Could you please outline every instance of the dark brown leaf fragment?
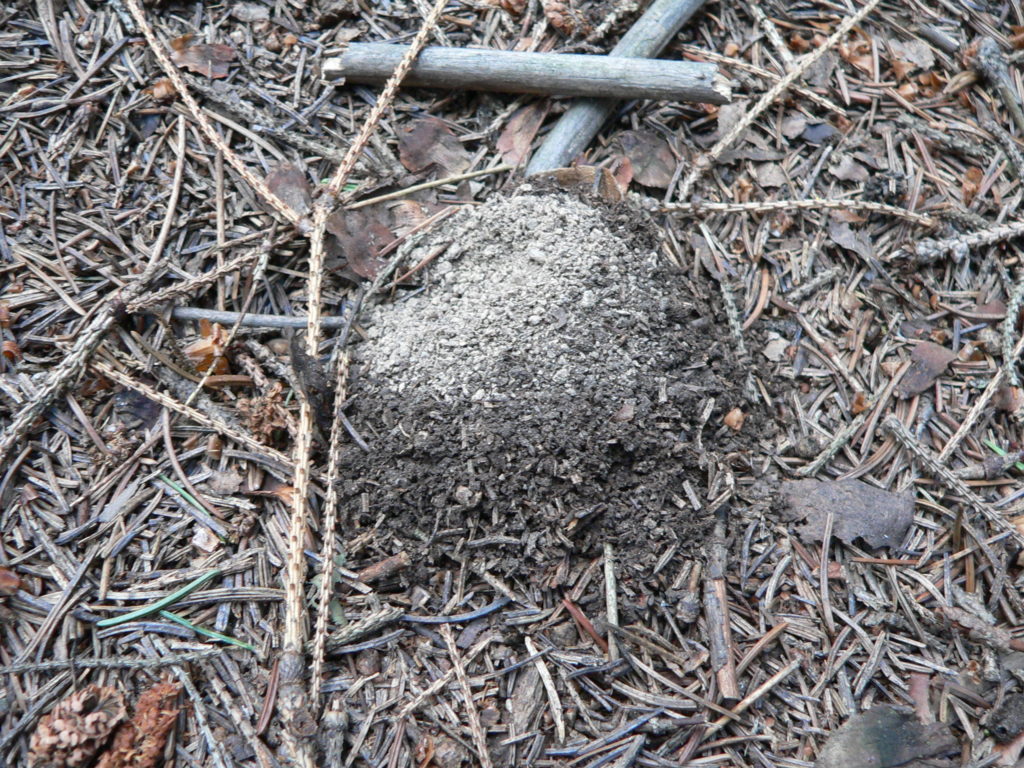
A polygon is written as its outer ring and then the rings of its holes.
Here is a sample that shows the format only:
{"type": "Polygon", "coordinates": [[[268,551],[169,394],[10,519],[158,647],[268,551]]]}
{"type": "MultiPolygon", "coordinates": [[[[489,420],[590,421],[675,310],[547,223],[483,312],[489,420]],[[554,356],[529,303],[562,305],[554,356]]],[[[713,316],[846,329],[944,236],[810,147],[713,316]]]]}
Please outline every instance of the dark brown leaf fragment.
{"type": "Polygon", "coordinates": [[[945,724],[939,723],[924,725],[916,720],[913,709],[883,705],[855,715],[845,725],[833,732],[819,753],[815,768],[851,768],[855,766],[870,766],[874,768],[939,768],[956,764],[950,759],[960,754],[960,745],[945,724]]]}
{"type": "Polygon", "coordinates": [[[268,188],[299,215],[304,216],[311,210],[312,202],[312,192],[310,184],[303,170],[290,163],[281,163],[265,179],[268,188]]]}
{"type": "Polygon", "coordinates": [[[661,189],[667,188],[672,181],[677,164],[676,159],[667,141],[661,136],[653,131],[625,131],[618,139],[622,151],[632,164],[634,181],[644,186],[661,189]]]}
{"type": "Polygon", "coordinates": [[[898,494],[876,488],[858,480],[820,481],[815,479],[787,480],[782,487],[783,498],[794,519],[804,521],[796,531],[806,541],[823,541],[829,513],[833,516],[833,535],[849,544],[860,538],[871,547],[894,546],[899,544],[913,520],[914,501],[912,494],[898,494]]]}
{"type": "Polygon", "coordinates": [[[328,232],[336,238],[336,243],[340,248],[340,256],[346,260],[350,269],[361,278],[374,279],[386,262],[380,255],[381,251],[394,241],[395,237],[390,227],[390,217],[383,205],[374,205],[359,209],[335,212],[327,221],[326,226],[328,232]]]}
{"type": "Polygon", "coordinates": [[[443,174],[448,176],[463,172],[469,167],[472,158],[445,123],[437,118],[423,118],[415,121],[399,133],[399,151],[400,161],[410,172],[419,173],[435,166],[443,174]]]}
{"type": "Polygon", "coordinates": [[[897,393],[901,399],[905,399],[922,392],[931,387],[938,376],[942,374],[950,363],[957,358],[952,351],[932,342],[922,342],[916,346],[911,354],[911,364],[907,372],[903,377],[897,387],[897,393]]]}
{"type": "Polygon", "coordinates": [[[523,107],[515,112],[497,140],[496,146],[504,161],[509,164],[518,165],[524,162],[529,154],[531,144],[543,122],[549,109],[549,103],[547,100],[523,107]]]}
{"type": "Polygon", "coordinates": [[[184,35],[171,41],[172,52],[171,57],[172,61],[179,66],[212,79],[224,78],[228,76],[230,69],[229,64],[235,60],[235,52],[233,48],[225,44],[191,44],[192,35],[184,35]]]}

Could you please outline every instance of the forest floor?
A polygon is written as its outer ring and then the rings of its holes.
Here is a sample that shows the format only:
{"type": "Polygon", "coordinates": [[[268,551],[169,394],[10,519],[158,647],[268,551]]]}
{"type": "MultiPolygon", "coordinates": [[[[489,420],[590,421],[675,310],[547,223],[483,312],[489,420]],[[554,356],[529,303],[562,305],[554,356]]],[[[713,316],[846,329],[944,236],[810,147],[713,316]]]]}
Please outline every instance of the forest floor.
{"type": "Polygon", "coordinates": [[[203,4],[9,2],[0,11],[0,756],[8,765],[120,766],[893,766],[1018,765],[1024,744],[1024,393],[1020,383],[1024,317],[1022,99],[1024,12],[1019,3],[716,2],[699,9],[661,56],[716,64],[733,92],[730,104],[623,101],[572,171],[525,179],[522,168],[569,105],[569,98],[403,88],[390,104],[380,87],[326,82],[321,68],[351,42],[410,42],[431,17],[428,45],[606,54],[642,12],[633,0],[471,2],[288,0],[203,4]]]}

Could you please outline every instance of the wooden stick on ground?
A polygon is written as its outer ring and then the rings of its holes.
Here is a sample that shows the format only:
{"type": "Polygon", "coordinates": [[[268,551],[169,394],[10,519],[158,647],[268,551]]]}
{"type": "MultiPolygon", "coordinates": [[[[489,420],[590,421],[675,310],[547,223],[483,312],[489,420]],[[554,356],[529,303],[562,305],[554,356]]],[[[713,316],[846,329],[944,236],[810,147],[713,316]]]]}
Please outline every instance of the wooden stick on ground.
{"type": "Polygon", "coordinates": [[[740,697],[736,674],[725,580],[726,556],[725,538],[726,522],[725,515],[721,514],[716,522],[708,559],[704,595],[704,605],[712,667],[715,671],[722,699],[728,702],[738,701],[740,697]]]}
{"type": "MultiPolygon", "coordinates": [[[[728,102],[731,94],[726,80],[720,76],[714,64],[701,62],[654,60],[644,58],[439,47],[424,48],[402,85],[449,89],[459,89],[625,99],[659,99],[720,104],[728,102]]],[[[345,78],[346,82],[376,84],[386,81],[409,47],[384,43],[353,43],[339,56],[324,61],[323,74],[326,79],[345,78]]]]}
{"type": "MultiPolygon", "coordinates": [[[[528,164],[527,175],[565,167],[586,148],[616,107],[615,99],[588,98],[576,101],[554,127],[543,144],[528,164]]],[[[656,0],[644,14],[623,37],[609,55],[615,57],[648,58],[656,56],[680,29],[703,4],[704,0],[656,0]]]]}

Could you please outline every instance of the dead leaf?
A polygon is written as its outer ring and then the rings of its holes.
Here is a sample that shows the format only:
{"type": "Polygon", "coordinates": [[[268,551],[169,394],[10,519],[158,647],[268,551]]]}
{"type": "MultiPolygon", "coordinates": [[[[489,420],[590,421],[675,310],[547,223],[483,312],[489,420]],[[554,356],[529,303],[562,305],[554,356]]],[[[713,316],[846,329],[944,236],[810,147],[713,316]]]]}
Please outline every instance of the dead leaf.
{"type": "Polygon", "coordinates": [[[161,682],[154,685],[140,696],[131,720],[119,726],[110,747],[102,756],[96,768],[154,768],[162,763],[164,749],[170,732],[180,711],[175,702],[181,690],[180,683],[161,682]]]}
{"type": "Polygon", "coordinates": [[[993,400],[994,407],[998,410],[1011,413],[1020,412],[1024,413],[1024,389],[1019,387],[1005,386],[998,389],[993,400]]]}
{"type": "Polygon", "coordinates": [[[777,188],[785,185],[788,181],[786,174],[780,165],[776,163],[766,163],[757,167],[756,173],[758,182],[761,187],[770,188],[777,188]]]}
{"type": "Polygon", "coordinates": [[[217,375],[229,374],[229,367],[227,359],[224,353],[228,337],[226,329],[219,324],[210,322],[204,318],[199,321],[200,329],[200,338],[184,348],[183,352],[200,373],[212,372],[217,375]]]}
{"type": "Polygon", "coordinates": [[[192,35],[188,34],[171,40],[171,60],[179,66],[212,79],[224,78],[228,76],[230,63],[235,60],[235,52],[232,47],[224,44],[191,44],[192,35]]]}
{"type": "Polygon", "coordinates": [[[301,217],[310,212],[312,205],[312,192],[310,183],[304,171],[291,163],[281,163],[266,177],[265,182],[270,190],[301,217]]]}
{"type": "Polygon", "coordinates": [[[172,82],[169,78],[162,78],[157,80],[150,86],[142,91],[158,101],[163,101],[171,99],[175,97],[177,92],[172,82]]]}
{"type": "Polygon", "coordinates": [[[610,170],[606,168],[599,169],[594,166],[581,165],[568,168],[557,169],[534,174],[539,178],[549,179],[563,189],[570,191],[574,190],[597,195],[608,202],[619,202],[622,198],[622,192],[610,170]]]}
{"type": "Polygon", "coordinates": [[[708,139],[710,144],[717,141],[730,132],[734,126],[736,126],[749,110],[749,100],[741,99],[728,104],[722,105],[717,109],[717,128],[708,139]]]}
{"type": "Polygon", "coordinates": [[[633,178],[633,167],[631,162],[628,157],[622,156],[613,171],[614,178],[620,190],[624,193],[628,190],[630,184],[633,178]]]}
{"type": "Polygon", "coordinates": [[[960,763],[953,760],[960,755],[960,746],[947,725],[940,723],[926,725],[918,722],[912,708],[881,705],[855,715],[842,726],[831,734],[819,752],[815,768],[858,768],[864,766],[875,768],[949,768],[960,763]]]}
{"type": "Polygon", "coordinates": [[[784,118],[780,127],[782,134],[789,139],[793,139],[801,135],[807,127],[807,120],[804,115],[797,113],[791,113],[784,118]]]}
{"type": "Polygon", "coordinates": [[[469,166],[473,158],[442,120],[435,118],[422,118],[414,121],[400,131],[398,141],[400,161],[410,172],[419,173],[435,166],[443,175],[449,176],[464,172],[469,166]]]}
{"type": "Polygon", "coordinates": [[[4,567],[0,567],[0,596],[10,596],[16,594],[22,585],[20,577],[13,571],[4,567]]]}
{"type": "Polygon", "coordinates": [[[633,180],[644,186],[661,189],[666,189],[672,181],[677,165],[677,161],[668,142],[660,135],[651,131],[624,131],[617,140],[623,154],[630,160],[633,170],[633,180]]]}
{"type": "Polygon", "coordinates": [[[524,162],[529,155],[530,147],[550,108],[550,103],[547,99],[521,108],[512,115],[497,141],[496,146],[505,163],[518,166],[524,162]]]}
{"type": "Polygon", "coordinates": [[[212,493],[221,496],[228,496],[238,492],[244,479],[240,473],[233,469],[224,470],[214,469],[206,481],[206,485],[212,493]]]}
{"type": "Polygon", "coordinates": [[[909,62],[922,69],[929,69],[935,65],[935,55],[930,46],[922,40],[913,39],[906,41],[890,41],[889,46],[892,52],[897,59],[909,62]]]}
{"type": "Polygon", "coordinates": [[[843,181],[851,181],[859,183],[863,183],[868,180],[869,174],[866,168],[858,163],[849,154],[845,154],[840,157],[838,165],[829,166],[829,172],[836,178],[843,181]]]}
{"type": "Polygon", "coordinates": [[[829,513],[833,515],[833,535],[849,544],[859,539],[872,548],[899,545],[913,520],[914,498],[912,493],[897,494],[877,488],[858,480],[820,481],[815,479],[785,480],[782,491],[785,502],[794,520],[804,520],[796,531],[804,541],[822,541],[829,513]]]}
{"type": "Polygon", "coordinates": [[[983,178],[983,172],[980,168],[974,167],[969,167],[966,172],[962,184],[962,198],[965,206],[970,206],[979,192],[983,178]]]}
{"type": "Polygon", "coordinates": [[[834,217],[830,217],[829,230],[829,236],[836,245],[858,254],[861,258],[868,259],[874,257],[874,250],[866,232],[853,230],[850,224],[843,221],[837,221],[834,217]]]}
{"type": "Polygon", "coordinates": [[[807,125],[801,136],[806,142],[816,145],[822,144],[833,139],[839,135],[839,131],[835,127],[828,123],[813,123],[807,125]]]}
{"type": "Polygon", "coordinates": [[[849,44],[840,44],[837,48],[838,53],[843,60],[870,76],[874,76],[874,59],[870,42],[864,39],[858,39],[849,44]]]}
{"type": "Polygon", "coordinates": [[[915,346],[911,354],[911,365],[897,386],[897,393],[900,398],[906,399],[927,390],[946,369],[951,362],[956,359],[956,354],[950,350],[932,342],[923,342],[915,346]]]}
{"type": "Polygon", "coordinates": [[[380,256],[381,250],[393,242],[395,238],[390,226],[388,211],[381,203],[359,209],[335,212],[327,221],[327,231],[333,236],[340,251],[338,255],[345,259],[349,268],[359,277],[374,279],[387,260],[380,256]]]}

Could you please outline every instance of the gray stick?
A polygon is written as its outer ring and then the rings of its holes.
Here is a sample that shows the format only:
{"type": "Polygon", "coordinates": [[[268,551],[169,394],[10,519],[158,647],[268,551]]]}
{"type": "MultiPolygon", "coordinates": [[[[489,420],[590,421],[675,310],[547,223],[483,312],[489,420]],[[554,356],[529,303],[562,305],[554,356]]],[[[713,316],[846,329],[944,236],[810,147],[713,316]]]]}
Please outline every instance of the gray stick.
{"type": "MultiPolygon", "coordinates": [[[[527,166],[527,175],[565,167],[586,148],[614,110],[616,100],[589,98],[576,101],[554,127],[527,166]]],[[[657,55],[680,29],[703,4],[704,0],[656,0],[608,55],[615,57],[652,57],[657,55]]]]}
{"type": "MultiPolygon", "coordinates": [[[[441,47],[436,46],[423,49],[402,85],[450,89],[463,89],[572,96],[597,96],[620,99],[658,99],[720,104],[729,102],[730,94],[727,83],[714,64],[683,61],[654,60],[644,57],[634,57],[544,53],[441,47]]],[[[381,83],[386,81],[409,47],[384,43],[353,43],[338,57],[327,59],[323,65],[323,76],[328,79],[342,78],[353,83],[381,83]]]]}

